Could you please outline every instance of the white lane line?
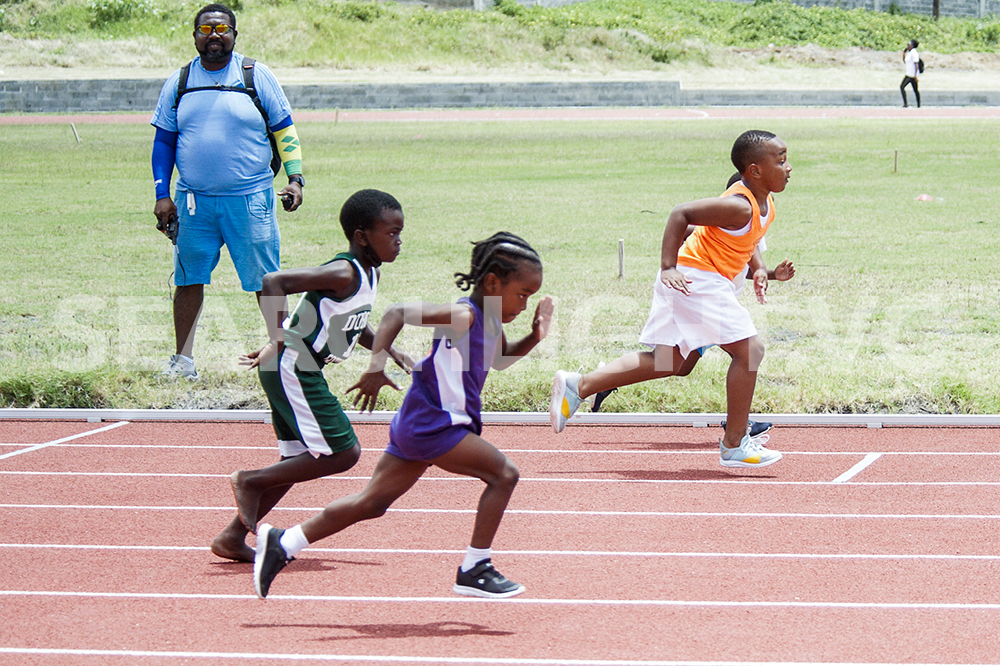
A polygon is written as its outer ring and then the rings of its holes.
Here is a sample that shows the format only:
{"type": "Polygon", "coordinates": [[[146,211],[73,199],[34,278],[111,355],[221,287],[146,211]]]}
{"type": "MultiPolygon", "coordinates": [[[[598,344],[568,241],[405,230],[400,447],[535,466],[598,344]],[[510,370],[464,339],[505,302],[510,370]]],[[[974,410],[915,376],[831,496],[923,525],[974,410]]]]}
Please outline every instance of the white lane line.
{"type": "MultiPolygon", "coordinates": [[[[60,656],[151,657],[182,659],[281,661],[301,662],[314,661],[361,663],[426,664],[460,664],[510,666],[730,666],[736,665],[741,666],[899,666],[893,662],[807,662],[693,661],[570,659],[514,658],[486,657],[441,657],[389,655],[346,655],[291,653],[244,653],[181,651],[114,650],[0,647],[0,654],[60,656]]],[[[936,664],[908,662],[906,666],[964,666],[959,664],[934,663],[936,664]]]]}
{"type": "Polygon", "coordinates": [[[41,444],[34,445],[27,448],[0,455],[0,460],[12,457],[18,455],[35,451],[48,447],[53,446],[69,441],[107,431],[129,424],[129,421],[120,421],[103,427],[69,436],[41,444]]]}
{"type": "MultiPolygon", "coordinates": [[[[754,476],[733,474],[730,479],[641,479],[591,478],[543,478],[521,477],[518,483],[617,484],[678,485],[683,484],[712,485],[733,484],[759,486],[823,486],[834,485],[828,481],[783,481],[763,479],[754,476]]],[[[174,478],[228,478],[232,473],[146,473],[124,472],[65,472],[10,470],[0,470],[0,476],[70,476],[93,477],[174,478]]],[[[900,482],[881,481],[852,483],[852,486],[878,487],[883,486],[949,487],[974,486],[1000,486],[1000,481],[914,481],[900,482]]],[[[462,476],[423,476],[420,482],[440,482],[481,483],[478,479],[462,476]]],[[[343,481],[369,481],[371,476],[353,476],[333,475],[317,480],[330,482],[343,481]]],[[[668,470],[664,474],[675,473],[668,470]]]]}
{"type": "Polygon", "coordinates": [[[878,460],[883,455],[880,453],[869,453],[858,463],[832,481],[832,483],[837,484],[845,483],[878,460]]]}
{"type": "MultiPolygon", "coordinates": [[[[663,456],[700,454],[707,455],[717,455],[717,447],[707,451],[704,447],[697,448],[665,450],[655,449],[519,449],[499,447],[504,453],[523,455],[544,455],[548,454],[571,455],[581,454],[594,455],[659,455],[663,456]]],[[[263,453],[273,454],[276,448],[272,445],[249,446],[245,445],[181,445],[147,444],[143,443],[142,450],[157,449],[240,451],[259,451],[263,453]]],[[[918,456],[982,456],[993,457],[1000,456],[1000,451],[934,451],[883,451],[881,455],[918,456]]],[[[781,450],[784,456],[855,456],[864,454],[864,451],[797,451],[781,450]]],[[[61,448],[134,449],[135,444],[94,444],[83,442],[79,443],[56,445],[61,448]]],[[[368,453],[384,453],[384,447],[362,447],[360,451],[368,453]]],[[[26,446],[22,443],[0,443],[0,446],[26,446]]]]}
{"type": "MultiPolygon", "coordinates": [[[[732,666],[736,664],[740,666],[899,666],[894,662],[807,662],[693,661],[570,659],[514,658],[486,657],[441,657],[389,655],[346,655],[291,653],[245,653],[181,651],[117,650],[0,647],[0,654],[38,655],[55,656],[154,657],[176,659],[283,661],[297,662],[312,661],[365,663],[424,664],[465,664],[494,666],[732,666]]],[[[964,666],[959,664],[907,662],[907,666],[964,666]]]]}
{"type": "MultiPolygon", "coordinates": [[[[588,551],[566,550],[555,551],[537,550],[505,550],[501,554],[537,557],[554,557],[649,558],[687,558],[691,559],[708,558],[729,558],[783,560],[840,560],[883,561],[982,561],[989,562],[1000,561],[1000,555],[903,554],[839,553],[758,553],[703,552],[588,551]]],[[[197,552],[209,552],[209,546],[158,546],[82,544],[0,544],[0,548],[23,549],[84,551],[197,552]]],[[[464,554],[465,550],[447,549],[336,548],[310,547],[309,552],[314,553],[366,555],[451,555],[464,554]]]]}
{"type": "MultiPolygon", "coordinates": [[[[668,517],[721,518],[730,519],[739,518],[762,519],[768,518],[817,519],[882,519],[993,520],[1000,519],[1000,514],[886,514],[840,513],[776,512],[701,512],[667,511],[559,510],[506,509],[505,514],[570,516],[625,517],[668,517]]],[[[0,504],[0,508],[13,509],[69,510],[82,511],[150,511],[233,512],[235,507],[228,506],[106,505],[47,504],[0,504]]],[[[453,509],[419,508],[399,509],[389,508],[388,513],[441,514],[454,514],[475,515],[476,509],[453,509]]],[[[325,507],[284,507],[278,506],[271,511],[300,512],[319,512],[325,507]]]]}
{"type": "MultiPolygon", "coordinates": [[[[650,599],[582,599],[536,598],[484,599],[464,597],[396,597],[329,595],[268,595],[268,601],[301,601],[351,603],[431,603],[452,604],[499,603],[520,605],[581,606],[722,608],[781,608],[871,610],[941,610],[1000,611],[1000,603],[968,603],[842,602],[686,600],[650,599]]],[[[251,600],[258,603],[258,598],[252,594],[93,592],[33,590],[0,590],[0,597],[41,597],[103,599],[195,600],[208,601],[251,600]]]]}

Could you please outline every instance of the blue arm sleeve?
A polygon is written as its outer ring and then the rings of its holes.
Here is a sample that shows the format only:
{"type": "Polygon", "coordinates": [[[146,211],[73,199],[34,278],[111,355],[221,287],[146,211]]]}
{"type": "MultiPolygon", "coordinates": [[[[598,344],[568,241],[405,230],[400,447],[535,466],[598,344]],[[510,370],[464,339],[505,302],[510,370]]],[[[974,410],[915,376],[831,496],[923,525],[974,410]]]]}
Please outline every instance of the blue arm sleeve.
{"type": "Polygon", "coordinates": [[[290,115],[280,122],[273,125],[270,128],[272,132],[276,132],[289,126],[293,124],[292,118],[290,115]]]}
{"type": "Polygon", "coordinates": [[[154,180],[155,195],[157,199],[170,197],[170,184],[175,163],[176,149],[178,134],[157,127],[152,152],[152,169],[154,180]]]}

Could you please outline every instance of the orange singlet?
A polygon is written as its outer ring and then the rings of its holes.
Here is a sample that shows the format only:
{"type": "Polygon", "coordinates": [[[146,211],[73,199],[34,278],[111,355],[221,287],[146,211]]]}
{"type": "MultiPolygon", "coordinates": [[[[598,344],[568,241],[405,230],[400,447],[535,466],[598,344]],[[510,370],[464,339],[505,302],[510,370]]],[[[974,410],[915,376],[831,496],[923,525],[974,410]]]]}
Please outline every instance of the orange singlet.
{"type": "Polygon", "coordinates": [[[762,227],[760,210],[755,198],[748,188],[741,181],[737,181],[720,196],[743,195],[753,207],[749,231],[741,235],[735,235],[719,227],[709,226],[697,226],[695,230],[684,242],[678,253],[677,264],[720,274],[728,279],[732,280],[742,271],[749,261],[757,245],[775,218],[774,202],[770,193],[767,197],[768,215],[767,225],[762,227]]]}

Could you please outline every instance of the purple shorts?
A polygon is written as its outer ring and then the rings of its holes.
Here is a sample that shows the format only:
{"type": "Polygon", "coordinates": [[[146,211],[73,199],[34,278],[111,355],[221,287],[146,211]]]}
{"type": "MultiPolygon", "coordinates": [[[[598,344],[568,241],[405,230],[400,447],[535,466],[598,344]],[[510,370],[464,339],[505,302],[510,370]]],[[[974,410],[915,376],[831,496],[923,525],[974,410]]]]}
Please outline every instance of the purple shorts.
{"type": "Polygon", "coordinates": [[[476,434],[466,426],[453,426],[429,436],[421,436],[406,432],[397,432],[396,427],[390,428],[390,441],[386,448],[385,452],[405,460],[414,461],[430,461],[445,454],[456,446],[469,434],[476,434]]]}

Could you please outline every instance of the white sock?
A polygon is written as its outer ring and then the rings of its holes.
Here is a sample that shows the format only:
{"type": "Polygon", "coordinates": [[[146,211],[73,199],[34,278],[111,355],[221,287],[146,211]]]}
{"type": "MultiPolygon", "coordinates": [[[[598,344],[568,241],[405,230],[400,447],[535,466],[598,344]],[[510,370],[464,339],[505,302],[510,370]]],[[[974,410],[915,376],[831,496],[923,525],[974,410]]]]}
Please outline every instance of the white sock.
{"type": "Polygon", "coordinates": [[[300,525],[297,525],[283,532],[279,542],[289,557],[295,557],[297,554],[310,545],[304,534],[300,525]]]}
{"type": "Polygon", "coordinates": [[[479,549],[468,546],[464,560],[461,566],[461,571],[466,572],[474,568],[480,562],[491,557],[491,548],[479,549]]]}

